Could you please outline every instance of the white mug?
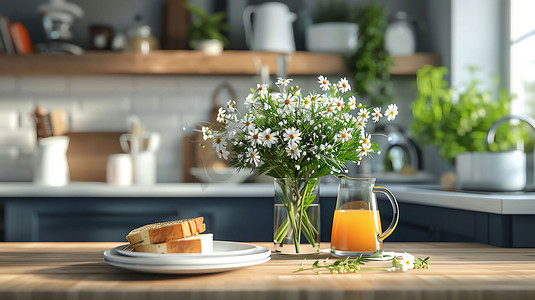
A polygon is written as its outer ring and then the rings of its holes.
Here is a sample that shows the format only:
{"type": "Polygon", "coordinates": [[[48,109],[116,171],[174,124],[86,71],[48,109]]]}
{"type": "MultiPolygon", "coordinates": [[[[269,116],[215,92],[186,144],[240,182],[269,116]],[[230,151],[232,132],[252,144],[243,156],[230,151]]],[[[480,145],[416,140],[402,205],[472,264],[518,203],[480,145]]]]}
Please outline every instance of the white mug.
{"type": "Polygon", "coordinates": [[[152,185],[156,183],[156,160],[155,153],[150,151],[145,151],[136,154],[132,156],[133,163],[134,169],[134,183],[137,185],[152,185]]]}
{"type": "Polygon", "coordinates": [[[120,154],[111,154],[108,158],[107,167],[107,171],[106,175],[108,183],[119,186],[128,186],[132,185],[133,181],[133,166],[132,159],[131,155],[122,153],[120,154]]]}

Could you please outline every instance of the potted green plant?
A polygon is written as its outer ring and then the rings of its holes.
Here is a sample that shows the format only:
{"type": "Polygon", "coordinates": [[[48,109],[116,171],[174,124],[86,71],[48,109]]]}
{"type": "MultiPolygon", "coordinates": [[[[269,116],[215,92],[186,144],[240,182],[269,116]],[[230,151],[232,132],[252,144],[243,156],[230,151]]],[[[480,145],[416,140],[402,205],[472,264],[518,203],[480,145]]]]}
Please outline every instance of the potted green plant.
{"type": "Polygon", "coordinates": [[[194,17],[188,29],[188,33],[190,38],[190,46],[194,49],[201,50],[208,54],[218,55],[223,51],[224,46],[227,46],[229,42],[224,33],[228,31],[228,25],[225,20],[226,14],[223,12],[219,12],[212,14],[210,14],[200,7],[189,2],[186,5],[187,9],[192,13],[194,17]]]}
{"type": "Polygon", "coordinates": [[[522,137],[521,131],[511,129],[512,124],[503,124],[497,132],[496,142],[489,146],[485,139],[487,132],[496,121],[510,114],[510,107],[512,96],[504,90],[500,91],[498,99],[492,99],[490,91],[482,91],[479,82],[475,77],[476,68],[471,68],[472,78],[470,82],[463,92],[458,92],[448,84],[444,77],[448,70],[444,67],[425,66],[417,72],[417,98],[412,104],[413,119],[412,130],[418,141],[424,144],[436,145],[441,155],[446,161],[453,163],[457,153],[468,152],[503,151],[513,148],[522,137]]]}
{"type": "Polygon", "coordinates": [[[356,21],[359,27],[358,44],[357,52],[348,59],[348,69],[354,73],[354,89],[362,99],[374,106],[380,106],[390,102],[392,98],[390,83],[390,68],[393,63],[391,57],[385,47],[385,32],[388,25],[387,14],[387,10],[382,6],[377,3],[373,2],[357,11],[356,21]]]}
{"type": "Polygon", "coordinates": [[[526,140],[528,132],[504,120],[510,117],[510,108],[512,96],[502,88],[497,99],[493,99],[492,92],[480,90],[479,82],[475,77],[476,68],[471,68],[472,78],[467,87],[460,92],[449,86],[444,77],[448,70],[444,67],[437,67],[427,66],[417,71],[417,98],[412,105],[414,121],[412,128],[414,135],[420,142],[437,146],[440,154],[448,163],[455,164],[457,179],[457,188],[491,191],[511,191],[523,189],[526,182],[526,156],[524,152],[516,149],[519,142],[526,140]],[[491,128],[497,129],[491,144],[487,142],[488,133],[491,128]]]}

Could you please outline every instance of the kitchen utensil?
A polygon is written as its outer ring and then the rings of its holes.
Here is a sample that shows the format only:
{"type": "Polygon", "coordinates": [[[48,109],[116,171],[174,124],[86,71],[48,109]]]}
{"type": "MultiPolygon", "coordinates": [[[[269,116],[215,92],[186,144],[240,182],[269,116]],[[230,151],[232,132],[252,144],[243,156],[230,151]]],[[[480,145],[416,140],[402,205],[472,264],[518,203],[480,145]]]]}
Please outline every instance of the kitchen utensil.
{"type": "Polygon", "coordinates": [[[123,150],[124,151],[131,154],[133,163],[134,177],[134,183],[141,185],[151,185],[156,183],[156,152],[160,144],[160,137],[159,133],[145,133],[140,135],[139,130],[136,126],[131,133],[125,133],[120,136],[120,143],[123,150]]]}
{"type": "Polygon", "coordinates": [[[276,2],[267,2],[256,6],[247,6],[244,10],[243,15],[246,39],[247,44],[250,49],[256,51],[268,51],[290,53],[295,51],[295,42],[292,24],[297,18],[296,14],[290,12],[288,6],[282,3],[276,2]],[[254,13],[254,28],[252,25],[251,18],[254,13]]]}
{"type": "Polygon", "coordinates": [[[34,119],[36,126],[36,134],[38,139],[52,136],[52,131],[50,121],[48,117],[48,113],[46,109],[40,106],[37,106],[34,112],[34,119]]]}
{"type": "Polygon", "coordinates": [[[106,172],[106,181],[110,184],[121,186],[128,186],[132,185],[133,181],[133,168],[132,157],[128,154],[121,153],[110,155],[107,163],[106,172]]]}
{"type": "Polygon", "coordinates": [[[375,178],[351,178],[341,175],[339,177],[339,189],[338,194],[332,227],[331,244],[331,255],[344,257],[349,256],[358,257],[359,255],[368,256],[375,254],[382,251],[382,244],[385,238],[391,234],[397,225],[399,217],[399,208],[396,200],[394,196],[388,189],[381,187],[375,187],[375,178]],[[382,231],[381,226],[381,221],[375,195],[376,192],[382,193],[390,200],[393,210],[393,217],[389,226],[386,231],[382,231]]]}
{"type": "Polygon", "coordinates": [[[51,128],[51,132],[53,136],[61,136],[65,134],[66,132],[65,112],[61,109],[55,109],[50,112],[49,116],[49,120],[51,128]]]}
{"type": "Polygon", "coordinates": [[[36,184],[52,186],[63,186],[69,183],[69,167],[67,162],[66,153],[69,143],[69,138],[65,136],[59,136],[55,137],[51,137],[43,138],[38,141],[38,146],[34,160],[34,173],[33,180],[36,184]]]}

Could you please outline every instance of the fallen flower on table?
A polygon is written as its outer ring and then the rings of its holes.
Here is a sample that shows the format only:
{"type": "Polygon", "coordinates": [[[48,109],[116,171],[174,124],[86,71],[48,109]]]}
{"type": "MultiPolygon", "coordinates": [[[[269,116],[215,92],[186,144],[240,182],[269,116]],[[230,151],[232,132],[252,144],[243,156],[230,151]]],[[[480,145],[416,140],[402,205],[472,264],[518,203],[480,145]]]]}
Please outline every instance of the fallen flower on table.
{"type": "Polygon", "coordinates": [[[401,254],[396,254],[392,259],[392,267],[360,267],[363,265],[371,258],[375,258],[380,256],[363,257],[361,256],[354,258],[349,257],[337,260],[331,263],[329,258],[321,262],[319,261],[315,261],[310,268],[304,268],[302,263],[298,269],[294,273],[305,271],[309,270],[319,275],[323,273],[355,273],[364,270],[373,270],[396,271],[400,270],[403,271],[407,271],[413,269],[429,269],[429,257],[423,258],[418,258],[406,252],[401,254]]]}

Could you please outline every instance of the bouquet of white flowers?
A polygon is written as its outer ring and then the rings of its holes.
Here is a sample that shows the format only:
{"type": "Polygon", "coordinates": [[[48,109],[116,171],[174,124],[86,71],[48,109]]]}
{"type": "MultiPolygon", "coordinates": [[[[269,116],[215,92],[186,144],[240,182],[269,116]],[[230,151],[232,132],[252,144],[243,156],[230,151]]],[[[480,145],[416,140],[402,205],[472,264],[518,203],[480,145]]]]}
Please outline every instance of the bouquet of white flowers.
{"type": "MultiPolygon", "coordinates": [[[[297,243],[302,232],[311,244],[319,242],[313,238],[317,231],[309,225],[305,212],[314,200],[313,191],[316,190],[317,179],[313,186],[297,184],[296,180],[317,178],[329,174],[348,173],[346,162],[351,161],[359,164],[362,158],[380,150],[372,140],[371,134],[364,131],[370,118],[377,123],[383,116],[392,121],[398,114],[397,105],[391,104],[383,113],[379,107],[369,108],[357,102],[355,96],[350,93],[350,85],[345,77],[336,84],[331,84],[325,76],[319,76],[318,81],[321,92],[311,92],[305,96],[297,86],[290,86],[292,79],[277,78],[278,91],[270,91],[269,86],[265,84],[259,84],[253,89],[244,102],[248,112],[242,114],[238,111],[234,100],[229,100],[226,107],[219,109],[217,120],[223,126],[217,131],[208,126],[202,127],[203,139],[211,140],[218,156],[230,160],[230,165],[240,168],[252,168],[260,174],[264,173],[276,178],[285,178],[288,185],[292,181],[295,193],[289,193],[292,199],[281,199],[289,215],[293,214],[296,218],[288,218],[293,235],[292,239],[297,243]]],[[[281,241],[289,230],[287,225],[284,231],[275,232],[275,241],[281,241]]]]}

